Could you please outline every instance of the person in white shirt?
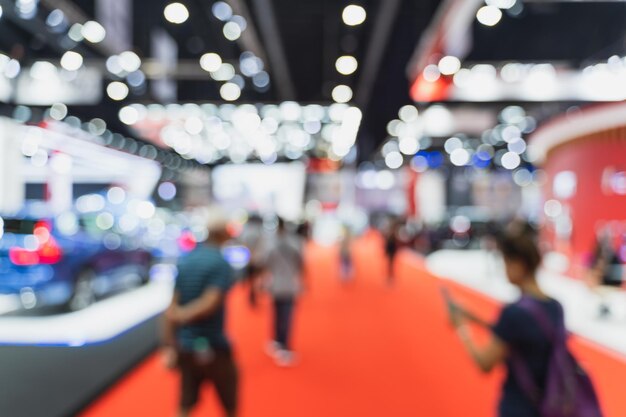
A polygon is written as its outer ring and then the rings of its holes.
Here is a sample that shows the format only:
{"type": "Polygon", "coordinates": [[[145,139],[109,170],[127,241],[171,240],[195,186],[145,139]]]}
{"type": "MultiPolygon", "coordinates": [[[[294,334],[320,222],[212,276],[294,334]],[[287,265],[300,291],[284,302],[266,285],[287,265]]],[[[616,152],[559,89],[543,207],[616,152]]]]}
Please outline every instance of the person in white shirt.
{"type": "Polygon", "coordinates": [[[303,268],[304,264],[302,252],[302,244],[299,238],[289,232],[283,219],[279,219],[276,237],[270,246],[267,257],[266,266],[269,276],[268,289],[273,299],[274,315],[274,341],[270,343],[269,349],[276,362],[280,366],[291,366],[294,362],[294,356],[290,342],[293,314],[297,299],[303,289],[303,268]]]}

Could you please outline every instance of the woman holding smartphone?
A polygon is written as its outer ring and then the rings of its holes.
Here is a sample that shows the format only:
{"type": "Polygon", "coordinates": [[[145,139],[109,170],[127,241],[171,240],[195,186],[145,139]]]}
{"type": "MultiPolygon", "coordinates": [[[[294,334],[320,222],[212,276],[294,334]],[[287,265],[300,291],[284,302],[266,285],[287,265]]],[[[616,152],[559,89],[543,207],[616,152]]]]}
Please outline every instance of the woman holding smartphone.
{"type": "Polygon", "coordinates": [[[521,300],[538,304],[550,321],[556,326],[562,325],[563,310],[561,305],[542,291],[537,282],[536,273],[541,261],[541,255],[535,242],[534,235],[525,228],[522,230],[505,232],[499,239],[499,247],[503,256],[509,281],[521,290],[522,297],[520,301],[507,305],[503,308],[495,325],[491,326],[481,321],[457,305],[448,297],[452,322],[456,328],[460,340],[474,361],[483,372],[489,372],[502,362],[507,364],[508,375],[504,383],[498,413],[498,417],[540,417],[539,404],[529,396],[518,374],[520,361],[528,371],[540,393],[544,391],[553,344],[536,319],[522,304],[521,300]],[[470,321],[488,327],[492,334],[489,342],[481,347],[476,343],[469,326],[470,321]]]}

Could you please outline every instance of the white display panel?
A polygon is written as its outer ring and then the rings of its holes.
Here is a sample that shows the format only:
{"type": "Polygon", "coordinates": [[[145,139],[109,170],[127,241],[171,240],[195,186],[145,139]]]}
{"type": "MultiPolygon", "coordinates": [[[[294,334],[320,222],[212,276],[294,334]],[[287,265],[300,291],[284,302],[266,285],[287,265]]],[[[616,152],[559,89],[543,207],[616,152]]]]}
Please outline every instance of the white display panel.
{"type": "Polygon", "coordinates": [[[270,165],[257,164],[227,165],[217,167],[213,172],[213,187],[214,195],[218,203],[228,210],[244,209],[265,214],[271,214],[275,213],[288,220],[294,221],[302,217],[306,170],[305,166],[301,163],[281,163],[270,165]]]}
{"type": "Polygon", "coordinates": [[[0,101],[8,102],[10,100],[13,93],[13,88],[10,81],[5,77],[2,75],[0,75],[0,101]]]}
{"type": "Polygon", "coordinates": [[[20,104],[38,106],[47,106],[56,103],[63,103],[67,105],[97,105],[102,100],[102,77],[100,71],[96,68],[84,68],[76,72],[73,79],[67,78],[63,78],[59,72],[55,70],[49,74],[45,74],[45,77],[35,78],[32,77],[32,71],[26,70],[22,71],[17,81],[16,94],[15,101],[20,104]]]}
{"type": "MultiPolygon", "coordinates": [[[[172,287],[171,281],[157,281],[135,290],[100,301],[83,310],[65,314],[45,316],[5,317],[0,317],[0,345],[44,345],[67,346],[81,346],[108,341],[163,312],[171,301],[172,287]]],[[[0,299],[0,311],[7,310],[12,306],[17,306],[20,301],[10,300],[8,296],[0,299]]]]}
{"type": "Polygon", "coordinates": [[[24,181],[21,169],[22,154],[21,149],[19,125],[8,119],[4,118],[0,118],[0,212],[13,212],[17,211],[22,207],[24,200],[24,190],[23,183],[24,181]]]}

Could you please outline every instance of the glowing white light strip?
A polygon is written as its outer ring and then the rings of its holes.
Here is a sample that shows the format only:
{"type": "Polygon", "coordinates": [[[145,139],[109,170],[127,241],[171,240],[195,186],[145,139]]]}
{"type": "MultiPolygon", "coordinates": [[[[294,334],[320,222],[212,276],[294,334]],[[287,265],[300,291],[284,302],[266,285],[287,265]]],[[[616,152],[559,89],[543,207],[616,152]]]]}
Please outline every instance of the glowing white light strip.
{"type": "Polygon", "coordinates": [[[54,316],[26,317],[0,317],[0,344],[53,345],[80,346],[108,341],[144,322],[164,311],[171,299],[172,289],[172,284],[165,282],[155,282],[136,290],[103,300],[81,311],[54,316]]]}
{"type": "Polygon", "coordinates": [[[486,102],[499,101],[525,101],[532,102],[555,101],[587,101],[594,102],[621,101],[626,99],[626,67],[617,71],[613,71],[602,65],[591,67],[584,71],[561,68],[556,69],[550,64],[515,64],[522,73],[514,82],[508,81],[497,75],[497,70],[491,64],[476,64],[472,70],[462,69],[467,76],[462,83],[458,83],[456,77],[449,96],[450,101],[486,102]],[[480,69],[491,69],[491,74],[480,69]]]}
{"type": "Polygon", "coordinates": [[[584,136],[607,130],[626,126],[626,103],[613,104],[600,106],[594,108],[584,109],[579,113],[565,117],[565,116],[550,122],[536,131],[530,138],[528,151],[531,158],[538,163],[543,163],[549,151],[557,146],[584,136]]]}

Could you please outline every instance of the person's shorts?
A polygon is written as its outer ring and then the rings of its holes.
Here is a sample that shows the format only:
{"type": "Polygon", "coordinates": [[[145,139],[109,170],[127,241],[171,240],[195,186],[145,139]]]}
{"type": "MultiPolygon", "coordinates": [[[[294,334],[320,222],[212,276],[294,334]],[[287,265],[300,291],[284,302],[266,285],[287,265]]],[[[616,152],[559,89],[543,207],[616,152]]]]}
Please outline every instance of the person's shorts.
{"type": "Polygon", "coordinates": [[[215,356],[209,363],[201,363],[192,352],[181,352],[179,358],[179,366],[181,374],[181,385],[180,406],[185,409],[190,409],[198,402],[200,389],[204,381],[213,383],[223,408],[228,412],[235,412],[237,405],[238,379],[238,372],[231,352],[227,351],[215,351],[215,356]]]}

